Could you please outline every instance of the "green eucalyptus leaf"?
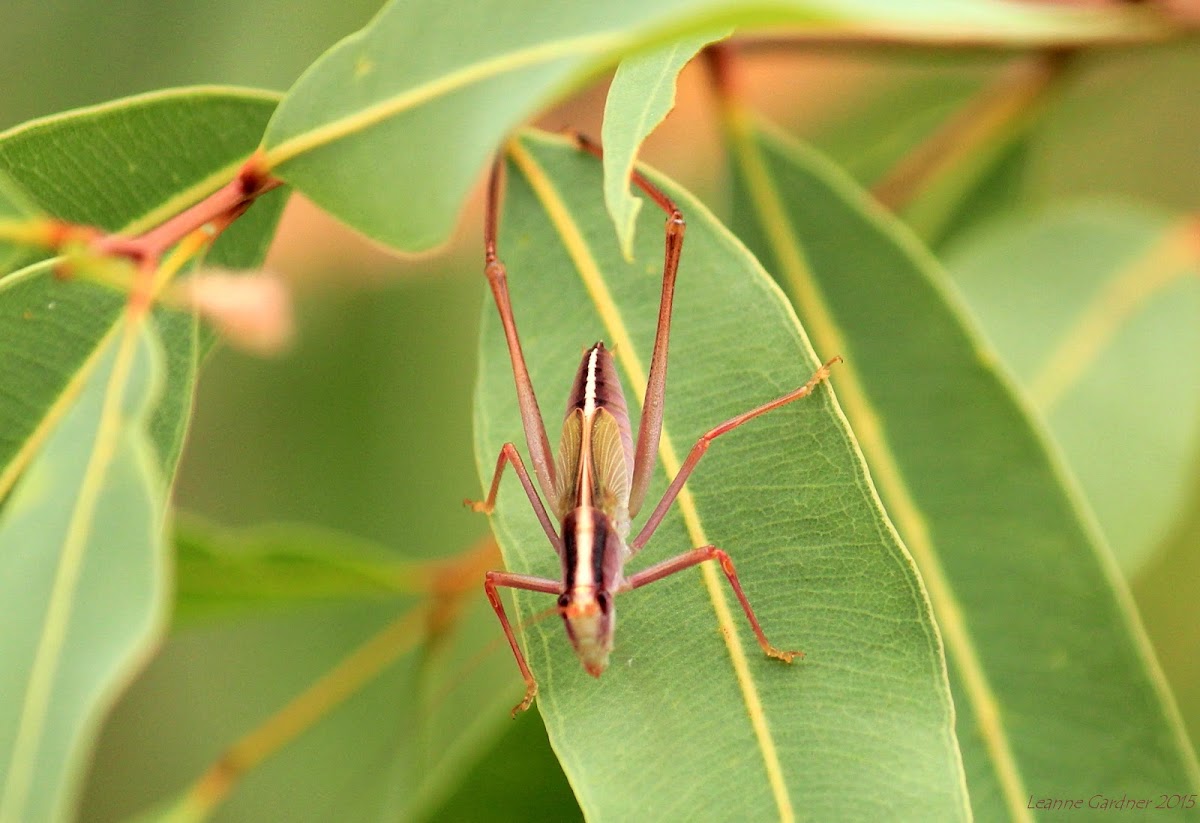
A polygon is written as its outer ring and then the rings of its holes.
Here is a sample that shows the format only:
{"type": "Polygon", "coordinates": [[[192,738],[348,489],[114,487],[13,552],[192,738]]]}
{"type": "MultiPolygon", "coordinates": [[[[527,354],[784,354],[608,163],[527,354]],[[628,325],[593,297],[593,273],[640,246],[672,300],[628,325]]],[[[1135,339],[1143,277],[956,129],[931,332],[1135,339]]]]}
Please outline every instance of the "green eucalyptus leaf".
{"type": "Polygon", "coordinates": [[[188,520],[176,538],[179,555],[180,604],[168,643],[116,709],[98,751],[103,762],[93,789],[100,819],[137,813],[139,820],[192,820],[197,808],[189,788],[224,750],[315,687],[325,695],[354,684],[239,780],[219,813],[230,820],[323,821],[334,815],[349,820],[421,819],[439,804],[495,736],[518,692],[499,646],[494,643],[494,616],[482,595],[481,576],[494,563],[495,545],[489,540],[453,558],[418,560],[330,530],[280,524],[230,532],[188,520]],[[118,779],[127,760],[142,777],[117,795],[97,788],[118,779]],[[188,784],[189,789],[164,801],[162,787],[188,784]],[[233,692],[219,685],[233,680],[241,684],[233,692]],[[148,758],[147,751],[172,753],[148,758]]]}
{"type": "Polygon", "coordinates": [[[948,268],[988,337],[1048,424],[1081,485],[1124,571],[1134,573],[1168,535],[1189,497],[1200,438],[1200,360],[1191,355],[1200,349],[1200,267],[1195,244],[1196,221],[1132,204],[1084,203],[1036,215],[1023,215],[994,225],[951,250],[948,268]]]}
{"type": "Polygon", "coordinates": [[[39,212],[32,200],[7,174],[0,174],[0,220],[8,220],[19,219],[37,215],[39,212]]]}
{"type": "Polygon", "coordinates": [[[163,629],[167,612],[167,565],[162,537],[166,487],[146,431],[147,417],[162,380],[162,355],[148,329],[120,325],[105,339],[77,397],[54,428],[11,497],[0,522],[0,601],[6,605],[5,629],[0,638],[0,752],[0,821],[66,820],[72,817],[75,800],[102,717],[163,629]]]}
{"type": "MultiPolygon", "coordinates": [[[[475,379],[480,271],[474,260],[467,269],[438,264],[425,276],[389,276],[381,287],[297,295],[298,340],[281,358],[266,361],[226,348],[217,351],[198,390],[198,410],[176,491],[178,503],[226,523],[265,524],[194,533],[207,557],[185,552],[179,562],[180,609],[162,651],[117,705],[101,739],[85,800],[88,821],[113,821],[137,813],[195,781],[228,746],[315,682],[379,628],[421,602],[413,587],[403,588],[393,571],[437,566],[487,533],[487,519],[461,507],[477,485],[470,434],[470,393],[475,379]],[[270,526],[275,518],[312,520],[323,528],[270,526]]],[[[419,820],[458,786],[462,776],[512,724],[508,712],[522,690],[482,589],[482,565],[464,578],[463,614],[440,625],[438,636],[405,653],[360,691],[243,778],[212,817],[225,821],[419,820]]],[[[324,274],[327,278],[354,277],[348,260],[324,274]]]]}
{"type": "Polygon", "coordinates": [[[974,39],[987,43],[1019,45],[1087,41],[1157,32],[1163,25],[1142,10],[1085,10],[1022,6],[991,0],[929,0],[901,5],[887,0],[673,0],[664,4],[622,0],[604,3],[547,4],[538,0],[486,0],[465,13],[447,14],[444,4],[427,0],[393,0],[366,26],[327,52],[292,86],[263,139],[268,163],[285,179],[335,216],[380,242],[412,251],[442,243],[479,171],[507,133],[541,109],[632,52],[734,25],[788,24],[809,26],[811,32],[927,41],[974,39]]]}
{"type": "Polygon", "coordinates": [[[572,823],[583,819],[570,787],[547,740],[545,728],[535,709],[517,717],[508,727],[499,744],[466,773],[452,795],[427,819],[432,823],[455,823],[472,820],[485,820],[491,823],[533,823],[537,821],[572,823]]]}
{"type": "MultiPolygon", "coordinates": [[[[192,316],[156,308],[147,330],[165,349],[154,363],[157,402],[108,423],[122,438],[109,474],[97,471],[91,485],[71,490],[65,473],[48,486],[43,464],[61,459],[60,431],[101,422],[98,413],[79,423],[94,383],[123,327],[125,295],[91,283],[55,279],[52,261],[39,262],[0,280],[0,334],[6,353],[0,360],[0,496],[7,495],[3,514],[20,551],[5,545],[2,562],[35,564],[40,573],[62,556],[62,577],[39,610],[33,603],[40,593],[29,570],[0,572],[30,603],[23,621],[11,622],[3,636],[19,653],[3,654],[5,675],[28,676],[29,685],[3,689],[13,700],[3,708],[22,712],[15,725],[4,723],[16,751],[0,819],[57,819],[69,814],[100,719],[152,650],[166,616],[169,584],[161,554],[162,509],[187,426],[198,359],[211,340],[202,336],[192,316]],[[27,502],[53,492],[53,503],[81,513],[54,526],[77,522],[68,545],[59,545],[51,526],[31,532],[30,517],[49,522],[50,515],[27,502]],[[55,703],[51,722],[43,722],[33,709],[50,694],[55,703]],[[30,649],[41,662],[26,672],[24,660],[30,649]],[[57,672],[72,677],[67,685],[48,678],[57,672]],[[89,624],[76,633],[75,621],[86,615],[89,624]]],[[[225,183],[253,149],[275,101],[260,93],[206,88],[157,93],[40,120],[0,134],[0,169],[34,196],[44,214],[68,221],[136,234],[159,223],[225,183]]],[[[222,265],[247,266],[260,261],[283,201],[275,195],[252,209],[219,239],[208,259],[222,265]]],[[[134,380],[128,393],[150,402],[147,390],[134,380]]],[[[89,442],[79,430],[73,448],[82,450],[89,442]]],[[[19,603],[6,592],[5,603],[19,603]]]]}
{"type": "Polygon", "coordinates": [[[1197,595],[1197,585],[1200,581],[1200,552],[1195,551],[1200,542],[1200,469],[1199,464],[1193,475],[1191,499],[1178,526],[1167,543],[1139,572],[1131,583],[1144,621],[1168,677],[1193,740],[1200,738],[1200,661],[1194,652],[1200,645],[1200,599],[1197,595]]]}
{"type": "Polygon", "coordinates": [[[831,126],[827,126],[813,142],[893,210],[932,248],[941,249],[953,236],[1015,207],[1024,197],[1031,138],[1051,90],[1062,80],[1063,58],[1039,54],[1020,61],[1001,63],[995,58],[956,54],[932,58],[924,54],[884,57],[866,85],[870,92],[867,99],[831,126]]]}
{"type": "Polygon", "coordinates": [[[1020,199],[1023,174],[1027,160],[1027,143],[1024,139],[1024,124],[1006,127],[1005,133],[992,136],[986,141],[974,147],[947,170],[924,183],[910,201],[902,205],[899,213],[905,224],[931,248],[938,248],[950,239],[955,232],[992,217],[1020,199]]]}
{"type": "Polygon", "coordinates": [[[1037,130],[1029,162],[1029,191],[1044,203],[1105,193],[1161,204],[1182,212],[1194,212],[1197,206],[1195,181],[1200,174],[1200,155],[1189,136],[1200,129],[1200,107],[1194,106],[1195,90],[1190,80],[1200,71],[1200,45],[1194,37],[1183,37],[1156,47],[1131,50],[1084,50],[1075,61],[1072,79],[1037,130]]]}
{"type": "MultiPolygon", "coordinates": [[[[540,687],[538,703],[553,744],[588,819],[824,819],[881,815],[951,820],[969,815],[940,645],[916,572],[880,508],[860,458],[828,387],[717,440],[687,484],[691,493],[673,507],[631,572],[710,541],[731,553],[749,598],[773,643],[803,649],[808,657],[790,667],[762,655],[719,570],[693,568],[621,597],[613,663],[597,682],[582,669],[557,618],[525,627],[524,645],[540,687]]],[[[603,208],[600,165],[562,141],[533,136],[521,139],[510,175],[500,243],[525,352],[554,437],[559,399],[566,397],[582,346],[600,338],[613,345],[635,410],[654,333],[662,267],[661,220],[644,213],[632,263],[624,261],[603,208]]],[[[664,463],[674,463],[704,430],[801,384],[818,363],[784,299],[743,246],[686,192],[663,180],[689,222],[676,298],[662,450],[664,463]]],[[[523,440],[510,367],[494,306],[486,306],[476,409],[476,452],[482,480],[487,483],[502,443],[523,440]]],[[[492,523],[510,571],[557,578],[560,566],[514,477],[506,479],[492,523]]],[[[514,619],[527,620],[553,604],[553,597],[517,591],[514,619]]],[[[667,476],[660,470],[649,492],[651,505],[665,489],[667,476]]]]}
{"type": "Polygon", "coordinates": [[[1028,165],[1032,149],[1028,133],[1012,134],[1008,145],[991,147],[987,151],[992,155],[974,166],[972,179],[965,180],[960,187],[948,186],[953,189],[942,203],[942,214],[937,226],[923,239],[940,255],[961,237],[981,226],[1016,212],[1029,202],[1028,187],[1028,165]]]}
{"type": "Polygon", "coordinates": [[[868,63],[864,81],[850,90],[825,122],[816,124],[812,142],[867,188],[881,180],[920,144],[930,139],[940,127],[982,90],[1002,64],[1004,57],[969,55],[959,53],[937,54],[922,52],[881,53],[868,63]]]}
{"type": "Polygon", "coordinates": [[[786,138],[764,132],[743,119],[733,121],[739,168],[739,207],[745,235],[786,286],[819,346],[839,351],[847,358],[838,389],[889,512],[921,569],[946,646],[958,720],[958,733],[976,819],[1029,819],[1028,804],[1039,798],[1087,798],[1101,791],[1141,798],[1198,790],[1200,773],[1164,680],[1130,604],[1128,591],[1048,439],[958,308],[934,259],[907,230],[827,160],[786,138]]]}
{"type": "MultiPolygon", "coordinates": [[[[154,93],[34,121],[0,135],[0,170],[35,195],[42,211],[61,220],[131,233],[150,228],[227,182],[256,144],[276,99],[264,93],[210,87],[154,93]]],[[[57,280],[45,261],[0,279],[0,339],[4,340],[6,357],[0,358],[0,498],[8,490],[80,386],[82,372],[121,314],[126,296],[93,283],[57,280]]],[[[198,357],[212,339],[202,340],[192,316],[156,308],[155,317],[167,356],[167,387],[150,421],[152,436],[168,479],[173,474],[190,410],[198,357]]],[[[261,261],[283,201],[275,192],[251,209],[218,240],[208,258],[215,266],[246,267],[261,261]]]]}
{"type": "Polygon", "coordinates": [[[162,797],[200,778],[227,747],[256,728],[331,672],[388,626],[416,611],[417,642],[397,647],[359,687],[239,780],[216,813],[219,820],[276,820],[319,823],[330,820],[385,821],[422,819],[440,804],[496,736],[522,689],[511,675],[511,663],[495,636],[494,615],[482,596],[481,571],[474,574],[458,611],[432,631],[425,618],[423,598],[413,594],[375,597],[291,599],[270,609],[242,609],[238,620],[192,620],[182,623],[115,709],[98,750],[103,775],[90,786],[91,819],[122,819],[148,808],[171,807],[162,797]],[[105,789],[106,781],[127,783],[119,795],[105,789]]]}
{"type": "Polygon", "coordinates": [[[605,170],[605,202],[615,227],[622,254],[629,260],[632,256],[634,229],[643,200],[630,194],[630,177],[641,144],[674,107],[677,77],[685,65],[706,45],[729,36],[731,29],[716,33],[698,35],[682,39],[643,54],[630,55],[619,64],[609,89],[606,100],[602,130],[605,170]]]}
{"type": "Polygon", "coordinates": [[[40,214],[32,199],[13,182],[7,174],[0,173],[0,277],[8,273],[24,259],[30,256],[29,250],[6,232],[6,228],[17,228],[23,222],[40,214]]]}

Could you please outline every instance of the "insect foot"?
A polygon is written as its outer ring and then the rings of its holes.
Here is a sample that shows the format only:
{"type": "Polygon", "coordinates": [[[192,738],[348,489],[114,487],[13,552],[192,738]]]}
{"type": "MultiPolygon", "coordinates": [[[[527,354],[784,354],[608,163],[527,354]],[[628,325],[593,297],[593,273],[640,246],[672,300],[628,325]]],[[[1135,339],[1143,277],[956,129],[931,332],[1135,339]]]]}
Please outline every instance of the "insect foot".
{"type": "Polygon", "coordinates": [[[764,650],[768,657],[780,660],[785,663],[791,664],[796,659],[801,659],[805,657],[804,652],[796,650],[781,650],[773,647],[764,650]]]}
{"type": "Polygon", "coordinates": [[[489,506],[486,501],[473,500],[464,498],[463,505],[476,513],[481,513],[490,515],[494,510],[494,506],[489,506]]]}
{"type": "Polygon", "coordinates": [[[536,682],[532,682],[527,685],[526,694],[520,703],[513,707],[511,711],[511,717],[514,719],[521,713],[527,710],[531,705],[536,695],[538,690],[536,682]]]}

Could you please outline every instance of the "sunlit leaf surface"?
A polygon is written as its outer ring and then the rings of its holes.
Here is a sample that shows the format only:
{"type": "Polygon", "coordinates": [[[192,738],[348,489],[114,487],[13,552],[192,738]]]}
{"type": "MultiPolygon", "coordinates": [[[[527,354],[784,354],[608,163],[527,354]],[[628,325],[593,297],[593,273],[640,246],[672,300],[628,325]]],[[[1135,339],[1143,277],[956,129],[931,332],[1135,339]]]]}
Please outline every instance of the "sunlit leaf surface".
{"type": "Polygon", "coordinates": [[[71,404],[15,490],[0,520],[0,601],[6,605],[5,631],[0,634],[0,693],[6,694],[0,713],[0,821],[69,820],[89,751],[104,713],[165,622],[168,578],[162,535],[166,490],[145,428],[154,393],[161,389],[161,353],[147,333],[121,325],[106,339],[76,401],[71,404]]]}
{"type": "Polygon", "coordinates": [[[606,100],[602,132],[605,168],[605,202],[614,225],[623,255],[628,259],[632,254],[633,234],[642,199],[630,193],[630,176],[641,144],[674,107],[676,82],[679,72],[706,44],[729,35],[729,30],[716,34],[703,34],[673,42],[643,54],[635,54],[622,61],[613,77],[606,100]]]}

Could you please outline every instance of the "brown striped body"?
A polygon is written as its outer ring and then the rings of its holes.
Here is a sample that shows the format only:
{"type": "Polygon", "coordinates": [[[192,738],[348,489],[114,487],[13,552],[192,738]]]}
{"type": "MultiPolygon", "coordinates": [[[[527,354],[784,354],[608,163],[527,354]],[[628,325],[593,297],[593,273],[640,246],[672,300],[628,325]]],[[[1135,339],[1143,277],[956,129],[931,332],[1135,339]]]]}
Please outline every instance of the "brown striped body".
{"type": "Polygon", "coordinates": [[[623,568],[629,553],[625,540],[629,530],[629,494],[633,465],[633,446],[626,404],[611,354],[598,342],[584,353],[568,402],[556,467],[555,512],[561,521],[563,590],[558,603],[569,636],[586,671],[598,677],[607,665],[615,624],[613,596],[624,581],[623,568]]]}

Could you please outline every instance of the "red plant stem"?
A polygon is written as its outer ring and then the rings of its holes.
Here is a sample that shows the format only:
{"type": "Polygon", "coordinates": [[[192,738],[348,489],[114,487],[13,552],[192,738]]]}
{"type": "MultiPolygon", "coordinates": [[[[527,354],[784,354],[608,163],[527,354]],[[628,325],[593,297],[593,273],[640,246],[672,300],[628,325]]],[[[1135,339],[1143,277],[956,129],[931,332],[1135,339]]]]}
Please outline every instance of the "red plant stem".
{"type": "Polygon", "coordinates": [[[992,142],[1007,140],[1011,143],[1022,130],[1022,125],[1031,123],[1053,93],[1070,67],[1073,53],[1068,51],[1048,51],[1013,63],[992,83],[977,94],[930,135],[906,154],[872,186],[872,192],[879,201],[893,211],[899,211],[916,199],[931,184],[992,142]]]}
{"type": "Polygon", "coordinates": [[[261,156],[256,154],[246,162],[233,180],[212,194],[152,229],[134,238],[117,235],[106,235],[93,242],[93,249],[102,254],[125,257],[139,263],[148,260],[156,261],[168,249],[192,232],[213,222],[218,231],[222,230],[258,197],[283,183],[263,169],[261,156]]]}
{"type": "Polygon", "coordinates": [[[1016,52],[1079,48],[1098,49],[1158,44],[1185,36],[1197,25],[1183,12],[1164,10],[1151,19],[1149,14],[1141,20],[1153,23],[1138,30],[1125,32],[1116,31],[1089,38],[1073,37],[1067,34],[1037,40],[997,39],[984,32],[966,32],[955,35],[922,35],[918,33],[867,29],[854,30],[782,28],[735,36],[731,41],[745,51],[757,52],[782,49],[793,51],[800,47],[807,50],[826,49],[887,48],[901,50],[926,51],[930,49],[990,52],[1016,52]]]}
{"type": "Polygon", "coordinates": [[[155,274],[156,260],[152,258],[143,258],[139,263],[134,282],[134,286],[130,292],[126,309],[130,317],[139,317],[149,310],[152,302],[153,285],[155,274]]]}

